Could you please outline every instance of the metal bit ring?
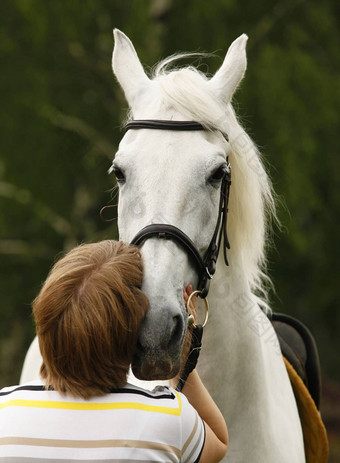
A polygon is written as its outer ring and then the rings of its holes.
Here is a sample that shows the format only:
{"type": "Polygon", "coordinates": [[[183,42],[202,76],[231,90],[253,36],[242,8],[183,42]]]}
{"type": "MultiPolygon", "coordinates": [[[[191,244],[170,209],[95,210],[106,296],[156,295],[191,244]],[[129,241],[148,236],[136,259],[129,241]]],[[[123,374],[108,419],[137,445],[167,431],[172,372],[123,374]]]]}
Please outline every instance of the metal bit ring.
{"type": "MultiPolygon", "coordinates": [[[[209,315],[209,305],[207,297],[206,296],[203,300],[205,304],[205,317],[202,327],[205,327],[207,323],[209,315]]],[[[194,290],[189,296],[187,303],[187,311],[190,304],[191,300],[191,298],[195,295],[197,295],[201,293],[201,291],[199,290],[194,290]]],[[[188,318],[188,326],[191,327],[195,328],[197,325],[195,324],[194,317],[191,313],[188,318]]]]}

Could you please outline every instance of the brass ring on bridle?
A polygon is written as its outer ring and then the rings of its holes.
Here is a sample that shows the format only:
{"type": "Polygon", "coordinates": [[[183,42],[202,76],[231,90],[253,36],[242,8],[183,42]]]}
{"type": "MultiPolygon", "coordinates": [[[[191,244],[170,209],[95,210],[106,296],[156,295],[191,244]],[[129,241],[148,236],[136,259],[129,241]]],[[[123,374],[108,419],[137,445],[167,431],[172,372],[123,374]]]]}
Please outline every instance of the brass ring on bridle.
{"type": "MultiPolygon", "coordinates": [[[[205,304],[205,317],[202,327],[205,327],[207,323],[209,315],[209,304],[206,296],[203,300],[205,304]]],[[[190,305],[191,300],[194,295],[197,295],[201,293],[201,291],[199,290],[194,290],[189,296],[187,303],[187,310],[190,305]]],[[[191,327],[195,328],[197,325],[195,324],[194,317],[191,313],[188,318],[188,326],[191,327]]]]}

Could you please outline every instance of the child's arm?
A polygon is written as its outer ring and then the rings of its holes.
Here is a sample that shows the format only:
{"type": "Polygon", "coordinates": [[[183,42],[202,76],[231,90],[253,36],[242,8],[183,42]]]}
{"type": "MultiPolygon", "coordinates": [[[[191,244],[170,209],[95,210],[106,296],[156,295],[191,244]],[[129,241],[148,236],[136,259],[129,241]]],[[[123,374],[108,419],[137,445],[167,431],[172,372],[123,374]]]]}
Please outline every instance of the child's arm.
{"type": "MultiPolygon", "coordinates": [[[[182,392],[187,398],[190,403],[196,410],[205,423],[206,435],[205,442],[200,461],[201,463],[212,462],[219,462],[226,454],[228,446],[228,432],[226,423],[220,411],[202,382],[195,368],[189,376],[182,390],[182,392]]],[[[187,303],[188,297],[193,290],[189,285],[184,294],[185,303],[187,303]]],[[[196,319],[196,302],[192,306],[188,308],[188,312],[193,314],[196,319]]],[[[180,375],[170,381],[171,386],[175,388],[180,378],[180,375]]]]}
{"type": "MultiPolygon", "coordinates": [[[[204,446],[200,461],[201,463],[210,462],[219,462],[226,454],[228,446],[228,433],[225,421],[220,411],[200,379],[196,370],[194,370],[189,376],[183,388],[182,392],[187,398],[190,403],[196,410],[205,423],[206,437],[204,446]]],[[[176,387],[178,378],[171,380],[171,386],[176,387]]]]}

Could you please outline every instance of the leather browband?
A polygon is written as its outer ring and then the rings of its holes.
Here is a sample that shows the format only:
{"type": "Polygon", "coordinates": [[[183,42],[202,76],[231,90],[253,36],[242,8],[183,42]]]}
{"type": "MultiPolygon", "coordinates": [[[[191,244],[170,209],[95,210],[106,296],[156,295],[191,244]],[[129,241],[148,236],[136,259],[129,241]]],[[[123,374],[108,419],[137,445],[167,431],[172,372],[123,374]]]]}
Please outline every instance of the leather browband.
{"type": "MultiPolygon", "coordinates": [[[[187,131],[199,131],[208,130],[202,124],[194,121],[188,121],[166,120],[155,120],[152,119],[148,120],[132,120],[127,122],[124,127],[126,132],[130,129],[149,129],[164,130],[187,131]]],[[[229,142],[229,136],[225,133],[221,132],[225,139],[229,142]]]]}
{"type": "Polygon", "coordinates": [[[190,121],[184,121],[162,120],[132,120],[127,122],[125,126],[125,130],[134,129],[148,129],[169,130],[188,131],[192,131],[205,130],[204,126],[198,122],[190,121]]]}

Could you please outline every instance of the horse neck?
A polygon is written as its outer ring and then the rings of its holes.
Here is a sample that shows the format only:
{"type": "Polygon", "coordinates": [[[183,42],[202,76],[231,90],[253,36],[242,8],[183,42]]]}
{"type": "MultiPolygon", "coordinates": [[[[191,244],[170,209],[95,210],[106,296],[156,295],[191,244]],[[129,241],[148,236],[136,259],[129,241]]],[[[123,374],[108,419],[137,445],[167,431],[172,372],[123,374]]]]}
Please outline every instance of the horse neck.
{"type": "Polygon", "coordinates": [[[257,299],[252,293],[241,267],[234,262],[229,268],[219,256],[216,274],[212,282],[209,294],[210,316],[204,333],[202,355],[200,359],[202,375],[207,382],[212,394],[219,394],[219,386],[215,375],[217,370],[221,381],[230,384],[232,389],[236,391],[239,398],[239,387],[250,381],[253,387],[253,399],[258,393],[258,401],[262,400],[268,388],[274,387],[275,383],[282,373],[281,356],[277,339],[271,323],[257,303],[257,299]]]}
{"type": "Polygon", "coordinates": [[[292,463],[305,461],[303,455],[303,441],[300,422],[295,400],[279,347],[277,338],[271,323],[259,306],[240,267],[231,260],[231,267],[226,267],[220,256],[209,294],[210,316],[203,337],[203,348],[200,356],[198,368],[203,381],[222,412],[228,423],[230,442],[229,454],[233,462],[238,463],[246,461],[292,463]],[[282,436],[285,436],[285,444],[282,446],[282,436]]]}

